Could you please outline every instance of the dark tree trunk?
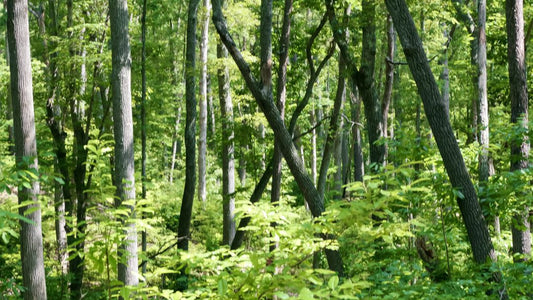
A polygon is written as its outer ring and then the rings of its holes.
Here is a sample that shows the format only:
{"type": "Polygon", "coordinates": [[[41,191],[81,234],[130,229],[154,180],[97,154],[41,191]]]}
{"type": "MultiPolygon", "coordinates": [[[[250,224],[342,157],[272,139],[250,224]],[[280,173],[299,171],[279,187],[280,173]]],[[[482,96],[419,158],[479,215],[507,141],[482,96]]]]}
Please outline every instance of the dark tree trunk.
{"type": "Polygon", "coordinates": [[[200,0],[190,0],[188,11],[187,39],[186,48],[186,64],[185,71],[186,93],[186,116],[185,137],[186,159],[186,175],[178,228],[178,249],[184,250],[188,250],[190,227],[195,190],[196,174],[195,134],[196,130],[196,102],[195,87],[196,85],[194,73],[196,62],[195,56],[196,42],[197,12],[200,0]]]}
{"type": "MultiPolygon", "coordinates": [[[[213,1],[213,21],[222,41],[235,61],[247,85],[265,116],[274,133],[276,139],[280,144],[280,148],[292,174],[309,206],[313,216],[318,218],[324,211],[324,207],[319,194],[308,175],[302,160],[282,119],[278,110],[272,101],[269,101],[268,95],[262,87],[261,83],[252,75],[249,66],[241,55],[228,31],[226,23],[223,16],[219,0],[213,1]]],[[[343,274],[343,265],[338,251],[327,251],[330,268],[336,271],[341,275],[343,274]]]]}
{"type": "Polygon", "coordinates": [[[326,135],[326,142],[324,146],[318,179],[317,189],[323,201],[324,201],[327,179],[327,175],[331,159],[331,155],[334,151],[335,143],[336,138],[339,136],[339,122],[342,106],[345,98],[346,88],[345,79],[343,75],[345,70],[345,63],[340,56],[338,63],[339,77],[333,110],[331,114],[329,126],[326,135]]]}
{"type": "Polygon", "coordinates": [[[362,27],[363,35],[363,44],[360,71],[353,70],[357,86],[364,105],[365,116],[367,121],[367,130],[370,149],[369,153],[370,157],[370,163],[379,166],[384,165],[385,151],[385,144],[376,142],[384,136],[384,127],[382,107],[376,90],[374,76],[376,49],[376,32],[375,18],[376,2],[373,0],[363,0],[362,5],[363,23],[362,27]]]}
{"type": "MultiPolygon", "coordinates": [[[[287,80],[287,73],[288,59],[291,24],[291,16],[293,0],[285,0],[282,29],[280,37],[279,50],[279,62],[276,97],[276,104],[281,117],[283,121],[285,117],[286,86],[287,80]]],[[[275,139],[274,144],[274,156],[273,171],[271,189],[271,202],[276,203],[279,201],[281,192],[282,164],[282,154],[279,148],[279,144],[275,139]]]]}
{"type": "MultiPolygon", "coordinates": [[[[38,176],[38,166],[33,97],[29,28],[28,13],[28,2],[24,0],[7,0],[7,29],[10,63],[10,84],[13,112],[13,123],[15,143],[15,152],[17,167],[20,171],[26,170],[38,176]]],[[[19,205],[29,201],[33,203],[19,208],[19,214],[31,220],[32,224],[24,221],[20,221],[21,229],[20,234],[22,271],[23,283],[25,290],[23,294],[25,299],[47,299],[44,264],[40,206],[38,197],[40,189],[38,180],[32,180],[29,184],[30,188],[19,186],[18,195],[19,205]]]]}
{"type": "MultiPolygon", "coordinates": [[[[516,124],[524,130],[527,130],[528,116],[528,102],[524,37],[523,4],[523,0],[506,0],[506,24],[508,40],[508,67],[510,87],[511,109],[511,123],[516,124]]],[[[513,243],[513,254],[531,255],[531,238],[529,218],[529,210],[526,206],[522,212],[515,215],[513,219],[512,229],[513,243]]],[[[530,147],[527,138],[527,134],[524,135],[511,141],[511,171],[523,170],[528,168],[528,159],[530,147]]]]}
{"type": "Polygon", "coordinates": [[[356,91],[350,91],[350,102],[351,114],[352,122],[354,122],[352,129],[353,142],[352,147],[352,152],[354,164],[354,181],[362,182],[364,175],[364,160],[362,146],[362,139],[360,126],[361,126],[360,116],[361,106],[361,102],[356,95],[356,91]]]}
{"type": "MultiPolygon", "coordinates": [[[[129,18],[127,0],[110,0],[111,39],[112,45],[112,75],[111,79],[113,95],[113,116],[115,148],[115,181],[118,199],[117,205],[121,205],[125,201],[135,201],[135,195],[133,123],[131,101],[131,59],[128,28],[129,18]]],[[[131,215],[123,221],[126,227],[126,236],[120,247],[119,256],[122,262],[118,264],[118,278],[125,286],[137,286],[138,280],[137,232],[133,219],[135,215],[133,211],[134,205],[127,205],[131,211],[131,215]]]]}
{"type": "Polygon", "coordinates": [[[481,264],[491,260],[495,261],[496,257],[485,221],[478,201],[476,192],[469,175],[446,112],[446,106],[443,102],[437,84],[433,75],[414,23],[404,0],[385,0],[388,10],[392,17],[402,45],[403,50],[423,101],[426,114],[453,188],[461,193],[457,200],[466,227],[474,258],[476,262],[481,264]]]}

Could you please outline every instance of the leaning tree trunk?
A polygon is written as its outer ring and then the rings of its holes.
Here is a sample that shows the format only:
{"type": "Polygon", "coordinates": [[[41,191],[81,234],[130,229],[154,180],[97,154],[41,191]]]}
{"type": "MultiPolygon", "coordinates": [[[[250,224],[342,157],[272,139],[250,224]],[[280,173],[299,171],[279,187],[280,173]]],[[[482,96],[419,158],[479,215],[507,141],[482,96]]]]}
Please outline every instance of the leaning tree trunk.
{"type": "MultiPolygon", "coordinates": [[[[272,101],[268,97],[259,81],[252,74],[249,65],[247,64],[228,31],[226,23],[222,14],[220,0],[215,0],[213,3],[213,21],[221,40],[224,44],[233,58],[254,98],[261,109],[274,133],[276,139],[280,144],[280,148],[287,164],[305,199],[308,203],[313,216],[318,218],[325,210],[320,196],[306,170],[302,160],[282,119],[278,110],[272,101]]],[[[336,271],[342,276],[344,271],[343,269],[342,260],[338,251],[327,250],[328,261],[330,268],[336,271]]]]}
{"type": "Polygon", "coordinates": [[[207,86],[208,82],[207,73],[207,62],[209,34],[208,27],[209,29],[209,23],[211,7],[210,0],[203,0],[204,10],[204,18],[202,24],[202,31],[200,47],[200,55],[201,73],[199,86],[200,88],[199,123],[198,154],[198,199],[205,204],[206,198],[206,163],[207,141],[207,86]]]}
{"type": "Polygon", "coordinates": [[[409,66],[418,88],[419,93],[423,101],[425,112],[441,155],[451,183],[453,188],[462,194],[456,198],[461,211],[472,249],[475,261],[480,264],[484,263],[488,260],[496,261],[496,256],[477,196],[452,129],[450,121],[446,113],[446,106],[443,102],[436,82],[430,67],[415,25],[404,0],[385,0],[388,10],[392,17],[409,66]]]}
{"type": "MultiPolygon", "coordinates": [[[[111,78],[113,95],[113,108],[115,151],[115,178],[117,189],[118,203],[135,200],[135,196],[133,122],[131,102],[131,60],[128,27],[129,17],[128,13],[127,0],[110,0],[110,9],[112,52],[112,74],[111,78]]],[[[132,214],[125,220],[126,230],[126,237],[119,249],[119,257],[122,262],[118,264],[118,278],[125,286],[134,286],[138,284],[137,234],[134,219],[133,204],[127,204],[132,214]]]]}
{"type": "MultiPolygon", "coordinates": [[[[508,67],[510,87],[511,109],[511,123],[515,124],[523,130],[527,131],[528,115],[528,101],[526,71],[524,36],[523,5],[523,0],[506,0],[506,18],[508,42],[508,67]]],[[[513,253],[517,254],[528,255],[531,253],[531,238],[529,218],[529,211],[526,206],[522,212],[515,215],[512,225],[513,249],[513,253]]],[[[511,171],[523,170],[528,168],[529,144],[526,133],[522,136],[511,141],[511,171]]]]}
{"type": "MultiPolygon", "coordinates": [[[[12,99],[16,162],[19,171],[28,171],[38,176],[38,167],[36,137],[33,103],[33,95],[28,12],[28,2],[24,0],[8,0],[7,5],[7,26],[10,62],[10,87],[12,99]]],[[[44,265],[40,206],[38,197],[40,189],[39,182],[32,179],[29,183],[29,188],[19,185],[18,197],[19,205],[29,201],[33,203],[19,207],[19,213],[33,222],[20,221],[21,231],[20,235],[23,284],[25,288],[24,299],[47,299],[44,265]]]]}

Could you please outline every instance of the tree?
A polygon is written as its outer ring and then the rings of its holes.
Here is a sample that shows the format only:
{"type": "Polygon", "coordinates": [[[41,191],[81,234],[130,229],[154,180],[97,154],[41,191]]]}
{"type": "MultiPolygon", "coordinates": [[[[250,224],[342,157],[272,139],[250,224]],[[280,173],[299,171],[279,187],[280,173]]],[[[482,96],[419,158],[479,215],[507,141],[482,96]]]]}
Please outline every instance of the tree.
{"type": "Polygon", "coordinates": [[[410,69],[417,85],[418,91],[423,102],[426,115],[441,155],[452,186],[458,192],[457,200],[469,238],[475,261],[480,264],[484,263],[488,260],[496,261],[496,256],[484,218],[478,201],[476,192],[469,175],[446,112],[446,106],[443,102],[436,82],[414,23],[404,0],[386,0],[387,9],[391,15],[410,69]]]}
{"type": "Polygon", "coordinates": [[[222,243],[226,245],[232,245],[236,232],[234,216],[235,202],[235,171],[234,148],[234,142],[233,105],[231,95],[229,69],[227,62],[228,54],[227,50],[221,42],[217,42],[217,59],[224,60],[224,64],[218,69],[218,92],[221,112],[222,134],[222,147],[221,152],[222,160],[223,184],[222,188],[223,206],[223,238],[222,243]]]}
{"type": "MultiPolygon", "coordinates": [[[[269,101],[269,98],[263,85],[265,81],[258,81],[252,74],[250,68],[237,48],[235,43],[228,31],[222,12],[220,1],[218,0],[213,2],[213,22],[222,41],[233,58],[257,104],[259,105],[275,135],[275,139],[280,143],[280,148],[292,174],[309,206],[313,216],[318,217],[323,213],[325,209],[320,196],[306,170],[301,158],[283,121],[273,101],[269,101]]],[[[343,270],[342,260],[338,252],[334,250],[326,250],[328,261],[330,268],[336,271],[342,276],[344,271],[343,270]]],[[[262,73],[262,79],[266,78],[262,73]]]]}
{"type": "Polygon", "coordinates": [[[178,228],[178,249],[184,250],[188,250],[188,246],[190,231],[190,227],[195,190],[196,172],[195,163],[196,165],[195,148],[196,113],[195,78],[194,73],[196,61],[195,56],[196,40],[197,11],[200,0],[190,0],[188,11],[187,32],[186,55],[185,77],[186,87],[186,117],[185,136],[186,158],[186,175],[178,228]]]}
{"type": "Polygon", "coordinates": [[[204,204],[206,200],[206,168],[207,134],[207,96],[208,98],[207,87],[208,83],[207,60],[209,36],[209,25],[211,5],[209,0],[203,0],[204,12],[202,23],[202,30],[200,46],[200,62],[201,66],[200,87],[199,123],[198,154],[198,194],[199,200],[204,204]]]}
{"type": "Polygon", "coordinates": [[[130,209],[131,213],[126,221],[125,238],[119,250],[118,279],[126,286],[134,286],[138,284],[137,234],[135,223],[132,219],[135,217],[134,210],[135,193],[133,127],[133,120],[131,102],[131,59],[128,26],[129,20],[127,0],[110,0],[109,5],[110,10],[112,51],[112,81],[115,152],[115,179],[118,200],[116,205],[121,205],[126,201],[125,205],[130,209]]]}
{"type": "MultiPolygon", "coordinates": [[[[523,4],[523,0],[506,0],[506,25],[508,40],[508,67],[510,88],[511,108],[511,123],[516,124],[518,128],[527,132],[528,114],[528,100],[525,53],[524,35],[523,4]]],[[[529,210],[526,206],[522,212],[515,215],[513,219],[512,229],[513,243],[513,253],[517,254],[528,255],[531,253],[531,238],[529,216],[529,210]]],[[[517,171],[529,168],[529,163],[528,159],[530,147],[527,138],[527,133],[523,133],[511,141],[511,162],[510,171],[517,171]]]]}
{"type": "MultiPolygon", "coordinates": [[[[142,7],[142,14],[141,18],[142,34],[141,40],[142,45],[141,64],[141,81],[142,79],[141,88],[141,149],[141,186],[142,184],[141,198],[146,200],[146,162],[147,158],[146,147],[147,138],[146,133],[147,128],[146,119],[146,48],[146,24],[147,4],[147,0],[143,0],[142,7]]],[[[142,232],[141,243],[142,251],[145,255],[147,248],[147,234],[145,229],[142,232]]],[[[143,260],[142,265],[142,274],[146,273],[146,260],[143,260]]]]}
{"type": "Polygon", "coordinates": [[[47,299],[44,264],[40,206],[38,197],[40,189],[38,178],[38,170],[37,149],[33,101],[32,73],[31,66],[30,40],[28,16],[28,2],[24,0],[8,0],[7,5],[7,27],[10,62],[10,85],[13,113],[13,122],[15,145],[15,153],[18,172],[32,173],[29,182],[19,182],[18,200],[20,205],[19,214],[28,218],[30,222],[21,220],[20,224],[21,228],[20,239],[23,283],[26,289],[24,299],[47,299]]]}

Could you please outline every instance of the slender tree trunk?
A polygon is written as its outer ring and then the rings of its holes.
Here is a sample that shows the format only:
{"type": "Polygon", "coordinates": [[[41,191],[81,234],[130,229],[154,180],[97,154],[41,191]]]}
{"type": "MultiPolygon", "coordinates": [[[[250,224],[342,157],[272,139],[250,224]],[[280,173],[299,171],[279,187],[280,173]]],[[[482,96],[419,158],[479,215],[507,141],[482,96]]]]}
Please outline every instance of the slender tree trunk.
{"type": "Polygon", "coordinates": [[[360,117],[361,105],[361,101],[356,97],[355,91],[350,91],[350,98],[351,116],[353,124],[352,131],[353,141],[352,152],[354,164],[354,180],[362,183],[364,175],[364,160],[362,147],[361,124],[360,117]]]}
{"type": "MultiPolygon", "coordinates": [[[[233,107],[231,95],[230,84],[229,69],[226,61],[218,70],[218,89],[221,113],[222,131],[222,152],[223,186],[223,244],[232,246],[236,232],[236,227],[234,218],[235,200],[235,172],[234,149],[234,140],[233,107]]],[[[227,48],[220,42],[217,45],[217,58],[227,60],[228,56],[227,48]]]]}
{"type": "MultiPolygon", "coordinates": [[[[13,123],[15,143],[15,153],[18,171],[28,170],[38,176],[38,165],[33,100],[33,96],[28,9],[28,2],[24,0],[7,0],[7,29],[10,63],[10,84],[13,112],[13,123]]],[[[31,224],[24,221],[20,221],[21,229],[20,235],[23,284],[25,288],[24,299],[47,299],[45,273],[44,266],[40,203],[38,197],[40,189],[38,180],[30,180],[30,189],[19,184],[18,199],[20,204],[30,201],[33,203],[19,207],[19,214],[31,220],[31,224]]]]}
{"type": "MultiPolygon", "coordinates": [[[[336,137],[334,144],[334,157],[336,169],[333,180],[333,192],[332,199],[337,200],[341,200],[343,195],[343,191],[342,187],[343,183],[343,174],[344,161],[343,150],[345,143],[345,139],[343,131],[344,123],[343,118],[340,118],[337,132],[336,137]]],[[[342,101],[344,104],[345,98],[345,92],[343,94],[342,101]]]]}
{"type": "MultiPolygon", "coordinates": [[[[508,67],[510,87],[511,109],[511,123],[515,124],[527,132],[528,115],[528,100],[524,37],[523,0],[506,0],[506,24],[508,40],[508,67]]],[[[526,206],[522,212],[515,215],[513,221],[512,227],[513,247],[513,253],[529,256],[531,253],[531,238],[529,218],[529,210],[526,206]]],[[[524,135],[511,141],[511,171],[515,171],[527,169],[529,164],[528,159],[530,147],[526,132],[524,135]]]]}
{"type": "Polygon", "coordinates": [[[316,112],[315,114],[315,109],[311,109],[310,112],[310,121],[313,126],[311,133],[312,156],[311,161],[311,176],[314,184],[317,185],[317,130],[315,127],[317,123],[316,112]]]}
{"type": "MultiPolygon", "coordinates": [[[[43,43],[44,47],[43,56],[47,71],[48,91],[48,97],[46,105],[46,110],[47,124],[52,134],[54,145],[54,152],[56,156],[56,160],[54,163],[54,170],[63,177],[64,183],[55,182],[54,190],[55,225],[58,257],[62,274],[66,276],[68,269],[67,234],[65,218],[65,201],[71,201],[70,182],[66,153],[65,139],[67,135],[63,128],[60,117],[57,113],[60,109],[59,105],[55,104],[57,88],[59,78],[55,60],[57,58],[55,53],[50,54],[50,48],[55,47],[55,43],[48,40],[46,37],[48,27],[50,36],[58,37],[56,10],[54,1],[50,0],[48,2],[47,20],[45,20],[45,13],[43,8],[39,11],[38,22],[40,33],[43,37],[43,43]]],[[[61,285],[61,292],[63,295],[64,289],[61,285]]]]}
{"type": "MultiPolygon", "coordinates": [[[[175,119],[174,130],[172,139],[171,156],[171,163],[169,175],[169,182],[173,184],[174,177],[174,173],[177,155],[179,155],[181,151],[181,142],[179,133],[179,129],[181,120],[181,115],[182,105],[181,107],[182,96],[177,93],[175,95],[175,119]]],[[[179,80],[178,69],[178,64],[176,58],[178,55],[173,39],[169,37],[169,48],[172,58],[172,83],[175,87],[177,85],[179,80]]],[[[172,34],[177,34],[181,25],[181,4],[178,11],[178,17],[176,29],[175,31],[174,26],[174,22],[170,21],[170,29],[172,34]]],[[[185,72],[185,67],[183,67],[183,68],[185,72]]]]}
{"type": "MultiPolygon", "coordinates": [[[[276,104],[282,120],[284,120],[285,116],[286,87],[287,79],[288,54],[290,41],[291,19],[293,0],[285,0],[282,28],[279,45],[280,45],[279,56],[279,62],[276,97],[276,104]]],[[[279,148],[280,147],[279,142],[274,141],[274,156],[273,171],[271,189],[271,202],[275,203],[279,202],[281,191],[282,165],[282,154],[279,148]]]]}
{"type": "MultiPolygon", "coordinates": [[[[141,87],[141,190],[141,198],[146,200],[146,162],[147,158],[146,147],[146,138],[147,140],[146,132],[147,128],[146,123],[146,24],[147,4],[147,0],[143,0],[141,21],[142,33],[141,41],[142,45],[141,64],[141,78],[142,82],[141,87]]],[[[141,239],[141,246],[143,254],[146,255],[147,247],[147,231],[143,229],[141,239]]],[[[142,274],[146,273],[147,260],[143,259],[142,264],[142,274]]]]}
{"type": "MultiPolygon", "coordinates": [[[[384,91],[382,103],[383,135],[386,138],[390,138],[388,131],[388,126],[389,110],[392,99],[393,86],[394,80],[394,66],[392,62],[394,58],[396,42],[395,43],[396,38],[392,19],[389,14],[387,17],[387,47],[386,58],[385,65],[386,63],[385,74],[386,78],[384,91]]],[[[387,160],[389,151],[388,146],[386,142],[385,147],[384,160],[387,160]]]]}
{"type": "Polygon", "coordinates": [[[341,56],[338,62],[339,78],[337,84],[337,90],[333,110],[331,114],[330,123],[326,135],[326,142],[323,150],[319,173],[317,189],[323,201],[325,196],[328,169],[330,164],[331,156],[335,149],[335,141],[339,134],[339,124],[340,114],[345,97],[346,89],[345,79],[343,75],[345,70],[345,63],[341,56]]]}
{"type": "Polygon", "coordinates": [[[188,16],[185,72],[186,90],[186,117],[185,136],[186,158],[186,176],[178,228],[178,249],[184,250],[188,250],[189,237],[190,233],[190,225],[192,217],[192,211],[194,198],[196,177],[196,155],[195,142],[196,120],[196,108],[195,83],[196,77],[194,73],[196,62],[195,56],[196,44],[197,12],[200,0],[189,0],[188,16]]]}
{"type": "MultiPolygon", "coordinates": [[[[135,196],[133,122],[131,102],[131,59],[128,26],[129,20],[127,0],[110,0],[111,39],[112,43],[112,75],[111,79],[113,92],[113,110],[115,149],[115,181],[117,187],[118,205],[120,205],[125,201],[135,201],[135,196]]],[[[135,216],[133,203],[128,205],[131,215],[124,221],[126,234],[125,239],[120,247],[119,254],[121,261],[118,265],[118,279],[126,286],[136,286],[138,282],[137,233],[134,220],[135,216]]]]}
{"type": "MultiPolygon", "coordinates": [[[[487,62],[486,29],[486,0],[478,0],[477,3],[478,18],[477,23],[477,64],[477,93],[479,112],[479,143],[481,148],[478,160],[479,183],[482,188],[480,194],[481,204],[486,195],[488,181],[491,174],[491,163],[489,155],[489,105],[487,95],[487,62]]],[[[499,223],[497,215],[489,215],[488,218],[493,221],[495,232],[499,232],[497,224],[499,223]]]]}
{"type": "Polygon", "coordinates": [[[204,18],[202,21],[202,31],[200,47],[200,57],[201,71],[199,87],[200,89],[199,122],[198,154],[198,200],[205,205],[206,197],[206,163],[207,141],[207,85],[208,81],[207,68],[207,59],[208,49],[209,31],[208,33],[211,5],[210,0],[203,0],[204,12],[204,18]]]}
{"type": "Polygon", "coordinates": [[[436,82],[431,70],[419,36],[404,0],[385,0],[387,8],[392,17],[409,66],[418,88],[419,93],[423,101],[426,114],[453,188],[461,192],[462,196],[456,198],[463,217],[475,261],[480,264],[484,263],[488,260],[497,260],[490,238],[489,232],[481,211],[476,192],[467,170],[461,153],[453,132],[449,119],[446,115],[445,107],[436,82]]]}
{"type": "MultiPolygon", "coordinates": [[[[83,115],[80,113],[78,101],[76,98],[77,92],[75,77],[76,79],[78,75],[73,64],[67,72],[71,80],[66,83],[67,87],[69,110],[73,127],[74,138],[73,155],[73,159],[75,163],[73,174],[74,185],[75,189],[75,200],[66,202],[66,210],[68,216],[76,215],[76,224],[73,220],[74,233],[70,234],[70,229],[67,225],[67,238],[69,246],[76,250],[73,252],[69,253],[69,271],[72,275],[70,287],[71,293],[71,299],[76,300],[81,299],[82,295],[82,287],[85,267],[84,264],[84,255],[86,223],[87,194],[85,192],[87,187],[85,182],[86,178],[86,165],[88,153],[85,147],[89,141],[88,136],[84,129],[82,122],[83,115]]],[[[67,27],[73,30],[73,0],[67,0],[67,27]]],[[[73,57],[78,55],[72,46],[68,53],[73,57]]],[[[69,40],[74,43],[75,38],[72,31],[68,33],[69,40]]]]}
{"type": "MultiPolygon", "coordinates": [[[[235,61],[247,85],[264,114],[272,129],[276,138],[280,143],[280,148],[285,159],[304,197],[309,204],[310,209],[314,217],[320,216],[324,211],[324,207],[320,196],[307,172],[300,156],[294,145],[289,130],[285,127],[278,110],[272,101],[269,101],[268,94],[251,73],[250,67],[246,62],[237,48],[229,32],[221,10],[220,0],[215,0],[213,3],[214,10],[213,17],[213,21],[222,41],[235,61]]],[[[337,271],[341,277],[344,271],[343,269],[342,260],[338,251],[327,250],[328,261],[330,268],[337,271]]],[[[262,79],[267,77],[261,76],[262,79]]]]}

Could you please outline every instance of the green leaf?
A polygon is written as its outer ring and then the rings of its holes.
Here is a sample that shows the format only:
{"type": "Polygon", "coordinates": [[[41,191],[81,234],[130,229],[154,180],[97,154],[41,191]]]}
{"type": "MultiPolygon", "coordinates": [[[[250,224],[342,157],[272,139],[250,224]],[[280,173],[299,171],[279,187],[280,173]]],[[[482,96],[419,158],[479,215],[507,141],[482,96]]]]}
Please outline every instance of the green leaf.
{"type": "Polygon", "coordinates": [[[314,299],[313,291],[312,293],[308,288],[305,287],[301,289],[299,293],[298,299],[305,300],[310,300],[314,299]]]}
{"type": "Polygon", "coordinates": [[[222,296],[226,295],[228,287],[227,282],[224,278],[222,278],[218,280],[218,292],[219,296],[224,297],[222,296]]]}
{"type": "Polygon", "coordinates": [[[335,290],[338,285],[339,281],[339,280],[338,276],[332,276],[328,281],[328,286],[331,290],[335,290]]]}

